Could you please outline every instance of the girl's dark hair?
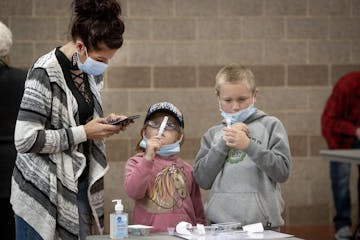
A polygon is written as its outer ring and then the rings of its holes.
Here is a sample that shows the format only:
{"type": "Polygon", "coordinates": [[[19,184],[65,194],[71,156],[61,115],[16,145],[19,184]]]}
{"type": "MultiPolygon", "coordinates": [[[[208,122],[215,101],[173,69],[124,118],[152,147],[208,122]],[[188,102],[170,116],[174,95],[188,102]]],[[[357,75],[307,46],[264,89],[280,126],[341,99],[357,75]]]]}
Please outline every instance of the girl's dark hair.
{"type": "Polygon", "coordinates": [[[72,4],[73,12],[71,24],[71,37],[74,42],[78,37],[83,41],[88,50],[100,50],[102,43],[111,49],[117,49],[121,47],[123,43],[123,35],[125,27],[123,22],[119,17],[121,13],[121,7],[117,0],[74,0],[72,4]]]}

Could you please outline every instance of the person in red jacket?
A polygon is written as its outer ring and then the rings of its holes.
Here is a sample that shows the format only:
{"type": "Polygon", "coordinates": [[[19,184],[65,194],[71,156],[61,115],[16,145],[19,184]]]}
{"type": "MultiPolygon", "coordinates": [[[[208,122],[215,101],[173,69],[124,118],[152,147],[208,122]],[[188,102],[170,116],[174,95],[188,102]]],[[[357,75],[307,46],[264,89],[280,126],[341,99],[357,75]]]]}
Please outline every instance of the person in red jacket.
{"type": "Polygon", "coordinates": [[[132,198],[135,202],[133,217],[133,224],[140,224],[153,226],[152,232],[166,232],[168,227],[174,227],[181,221],[185,221],[195,225],[198,223],[205,224],[205,216],[199,187],[193,177],[193,167],[176,155],[180,152],[180,145],[183,139],[184,122],[182,113],[176,106],[168,102],[160,102],[151,106],[148,110],[141,133],[142,138],[138,145],[139,153],[129,158],[127,162],[125,170],[124,189],[128,196],[132,198]],[[168,121],[164,124],[163,121],[167,116],[168,121]]]}
{"type": "MultiPolygon", "coordinates": [[[[322,133],[330,149],[345,149],[360,148],[360,71],[350,73],[340,78],[334,87],[324,109],[321,120],[322,129],[322,133]]],[[[351,202],[350,197],[349,182],[351,166],[349,163],[343,163],[332,161],[330,164],[330,172],[333,196],[336,212],[334,219],[335,228],[336,230],[335,239],[340,240],[351,239],[352,235],[351,224],[351,202]]],[[[360,176],[358,182],[358,199],[360,203],[360,176]]],[[[360,207],[359,209],[358,218],[360,215],[360,207]]],[[[360,167],[358,167],[360,174],[360,167]]]]}

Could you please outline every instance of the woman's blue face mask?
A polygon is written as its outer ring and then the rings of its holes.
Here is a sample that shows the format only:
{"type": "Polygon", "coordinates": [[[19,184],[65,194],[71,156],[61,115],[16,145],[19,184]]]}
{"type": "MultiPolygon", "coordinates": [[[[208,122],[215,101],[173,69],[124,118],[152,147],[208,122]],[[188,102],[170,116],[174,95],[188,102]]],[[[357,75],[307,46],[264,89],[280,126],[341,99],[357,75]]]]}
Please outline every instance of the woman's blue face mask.
{"type": "Polygon", "coordinates": [[[108,64],[101,62],[95,60],[88,56],[87,50],[85,48],[86,57],[87,57],[84,63],[81,63],[80,60],[79,54],[77,51],[77,65],[80,70],[88,74],[96,76],[103,74],[106,69],[107,69],[108,65],[108,64]]]}

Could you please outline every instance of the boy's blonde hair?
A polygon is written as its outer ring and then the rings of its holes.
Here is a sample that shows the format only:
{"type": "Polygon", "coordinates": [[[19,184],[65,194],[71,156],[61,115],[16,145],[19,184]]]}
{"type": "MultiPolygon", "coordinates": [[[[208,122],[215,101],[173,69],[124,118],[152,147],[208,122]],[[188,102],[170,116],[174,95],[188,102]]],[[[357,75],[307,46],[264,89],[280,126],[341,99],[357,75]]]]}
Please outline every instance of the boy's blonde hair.
{"type": "Polygon", "coordinates": [[[227,65],[220,69],[216,76],[216,80],[215,89],[218,96],[219,94],[220,86],[225,83],[243,83],[247,85],[250,90],[250,91],[255,92],[256,90],[255,78],[253,73],[248,67],[241,65],[233,64],[229,64],[231,65],[227,65]]]}

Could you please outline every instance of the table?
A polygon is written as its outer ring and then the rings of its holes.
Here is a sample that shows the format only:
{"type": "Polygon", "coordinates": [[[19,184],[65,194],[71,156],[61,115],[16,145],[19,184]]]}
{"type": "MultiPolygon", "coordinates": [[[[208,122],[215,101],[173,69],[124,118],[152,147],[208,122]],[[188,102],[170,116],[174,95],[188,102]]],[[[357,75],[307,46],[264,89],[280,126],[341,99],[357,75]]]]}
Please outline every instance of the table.
{"type": "MultiPolygon", "coordinates": [[[[135,239],[152,240],[164,240],[177,239],[179,240],[179,238],[170,236],[166,234],[151,234],[148,236],[135,236],[129,235],[127,239],[135,239]]],[[[94,236],[89,236],[85,239],[88,240],[110,240],[112,239],[108,236],[110,235],[92,235],[94,236]]]]}
{"type": "MultiPolygon", "coordinates": [[[[329,149],[325,150],[321,150],[320,153],[326,160],[347,163],[355,164],[360,165],[360,149],[334,149],[330,150],[329,149]]],[[[359,222],[354,233],[354,237],[355,236],[360,228],[360,222],[359,222]]]]}
{"type": "MultiPolygon", "coordinates": [[[[128,235],[130,236],[126,239],[139,240],[181,240],[182,238],[174,236],[171,236],[165,233],[158,233],[156,234],[151,234],[148,236],[134,236],[128,235]]],[[[89,236],[85,239],[88,240],[111,240],[113,239],[109,238],[109,235],[92,235],[94,236],[89,236]]],[[[288,237],[290,238],[272,239],[273,240],[304,240],[299,238],[293,237],[288,237]]]]}
{"type": "Polygon", "coordinates": [[[335,161],[350,163],[356,164],[360,164],[360,149],[337,149],[332,150],[326,149],[328,150],[321,150],[320,153],[325,159],[335,161]]]}

